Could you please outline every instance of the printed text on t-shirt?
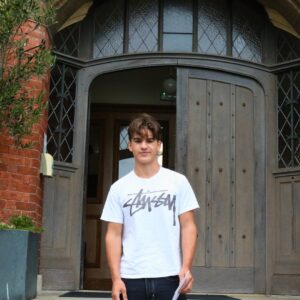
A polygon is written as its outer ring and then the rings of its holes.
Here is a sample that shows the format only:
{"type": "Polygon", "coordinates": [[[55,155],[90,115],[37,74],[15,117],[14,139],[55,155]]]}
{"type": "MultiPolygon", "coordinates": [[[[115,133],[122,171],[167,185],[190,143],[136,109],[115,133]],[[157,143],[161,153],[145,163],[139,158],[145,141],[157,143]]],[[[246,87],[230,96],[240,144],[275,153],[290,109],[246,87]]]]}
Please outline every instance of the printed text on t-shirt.
{"type": "Polygon", "coordinates": [[[130,206],[130,216],[132,216],[136,213],[145,209],[148,209],[148,212],[152,212],[152,208],[157,208],[162,206],[168,208],[168,210],[173,211],[173,226],[177,225],[176,224],[175,214],[176,210],[176,195],[169,194],[167,190],[156,191],[148,192],[143,192],[143,188],[136,194],[131,194],[127,196],[133,196],[122,206],[125,208],[130,206]]]}

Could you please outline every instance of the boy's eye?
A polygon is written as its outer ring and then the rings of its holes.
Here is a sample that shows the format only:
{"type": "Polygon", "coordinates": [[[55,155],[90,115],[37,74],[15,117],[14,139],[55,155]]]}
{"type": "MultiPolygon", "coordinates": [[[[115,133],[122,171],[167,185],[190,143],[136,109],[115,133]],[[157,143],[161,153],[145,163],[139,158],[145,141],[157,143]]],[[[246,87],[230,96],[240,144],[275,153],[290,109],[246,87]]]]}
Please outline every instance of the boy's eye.
{"type": "Polygon", "coordinates": [[[156,140],[153,138],[149,138],[145,139],[139,138],[133,138],[133,142],[139,144],[137,143],[141,143],[144,139],[146,142],[147,143],[152,143],[156,140]]]}

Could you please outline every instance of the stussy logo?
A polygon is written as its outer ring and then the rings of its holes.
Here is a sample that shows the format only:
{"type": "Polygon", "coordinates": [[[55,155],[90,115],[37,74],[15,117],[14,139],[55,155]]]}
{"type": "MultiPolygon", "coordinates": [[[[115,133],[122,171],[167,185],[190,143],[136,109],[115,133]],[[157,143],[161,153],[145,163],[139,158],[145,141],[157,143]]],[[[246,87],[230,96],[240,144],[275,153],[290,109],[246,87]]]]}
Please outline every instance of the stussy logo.
{"type": "Polygon", "coordinates": [[[176,195],[169,194],[167,190],[156,191],[150,192],[144,192],[142,188],[137,194],[130,194],[130,199],[122,206],[125,208],[130,206],[130,216],[132,216],[141,210],[148,209],[148,212],[151,212],[153,208],[157,208],[162,206],[167,208],[169,211],[173,211],[173,226],[177,225],[176,224],[175,211],[176,213],[176,195]]]}

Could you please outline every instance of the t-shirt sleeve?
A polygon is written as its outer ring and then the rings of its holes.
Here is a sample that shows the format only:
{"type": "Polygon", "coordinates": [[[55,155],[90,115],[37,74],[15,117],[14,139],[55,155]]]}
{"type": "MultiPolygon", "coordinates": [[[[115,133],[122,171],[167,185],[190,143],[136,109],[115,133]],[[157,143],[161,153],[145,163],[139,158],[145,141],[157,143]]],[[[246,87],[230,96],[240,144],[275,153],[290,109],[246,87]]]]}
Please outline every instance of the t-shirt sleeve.
{"type": "Polygon", "coordinates": [[[199,204],[197,200],[193,190],[189,182],[185,176],[182,176],[181,184],[180,187],[181,189],[180,193],[178,215],[179,215],[188,211],[190,211],[199,208],[199,204]]]}
{"type": "Polygon", "coordinates": [[[103,210],[101,217],[101,220],[109,222],[111,222],[123,224],[123,215],[122,206],[117,192],[111,187],[108,194],[103,210]]]}

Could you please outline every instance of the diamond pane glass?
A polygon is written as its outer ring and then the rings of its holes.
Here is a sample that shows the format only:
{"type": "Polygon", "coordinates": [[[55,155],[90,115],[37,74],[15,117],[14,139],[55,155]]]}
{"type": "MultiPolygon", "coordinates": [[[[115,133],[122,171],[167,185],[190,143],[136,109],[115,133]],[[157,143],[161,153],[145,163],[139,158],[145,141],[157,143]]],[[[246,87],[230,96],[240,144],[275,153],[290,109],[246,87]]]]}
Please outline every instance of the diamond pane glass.
{"type": "Polygon", "coordinates": [[[280,168],[300,167],[300,70],[293,70],[291,71],[285,72],[278,75],[277,86],[278,84],[278,164],[280,168]]]}
{"type": "Polygon", "coordinates": [[[122,127],[120,128],[119,145],[119,150],[124,150],[128,148],[129,137],[128,134],[128,126],[124,126],[126,127],[122,127]]]}
{"type": "Polygon", "coordinates": [[[149,0],[145,1],[141,0],[130,0],[129,11],[129,40],[128,51],[132,53],[133,52],[152,52],[157,51],[158,47],[158,0],[149,0]]]}
{"type": "Polygon", "coordinates": [[[78,57],[79,44],[81,28],[81,24],[80,22],[73,25],[71,25],[60,31],[56,34],[54,38],[55,50],[59,51],[60,52],[71,56],[78,57]]]}
{"type": "Polygon", "coordinates": [[[296,59],[300,58],[300,40],[295,37],[292,35],[284,31],[277,29],[277,61],[278,63],[296,59]]]}
{"type": "Polygon", "coordinates": [[[264,27],[264,15],[259,8],[261,7],[250,7],[250,5],[245,6],[244,2],[239,1],[235,0],[233,8],[233,18],[232,47],[232,56],[238,58],[244,59],[253,62],[258,63],[262,63],[262,35],[264,27]]]}
{"type": "Polygon", "coordinates": [[[123,53],[123,46],[124,24],[124,1],[118,0],[112,0],[110,1],[106,1],[99,6],[95,14],[94,24],[93,43],[93,58],[99,58],[109,56],[117,55],[123,53]]]}
{"type": "Polygon", "coordinates": [[[49,100],[48,117],[47,151],[58,161],[72,162],[73,152],[73,140],[74,124],[75,102],[76,78],[76,70],[64,64],[57,63],[53,69],[51,75],[51,80],[49,100]]]}
{"type": "Polygon", "coordinates": [[[227,31],[228,22],[226,21],[229,16],[228,7],[226,2],[222,0],[198,0],[198,38],[197,36],[198,44],[198,52],[207,54],[222,55],[226,55],[227,31]]]}

